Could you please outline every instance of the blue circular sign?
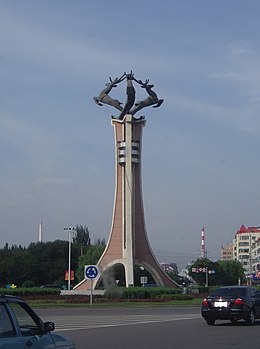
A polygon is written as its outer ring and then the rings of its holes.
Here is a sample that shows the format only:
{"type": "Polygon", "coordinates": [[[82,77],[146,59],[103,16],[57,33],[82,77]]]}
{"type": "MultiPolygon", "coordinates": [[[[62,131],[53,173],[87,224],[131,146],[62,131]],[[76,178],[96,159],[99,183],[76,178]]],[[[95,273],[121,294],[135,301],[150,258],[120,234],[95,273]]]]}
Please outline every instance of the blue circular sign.
{"type": "Polygon", "coordinates": [[[98,275],[98,270],[96,266],[90,265],[88,266],[86,266],[85,271],[85,277],[89,279],[95,279],[98,275]]]}

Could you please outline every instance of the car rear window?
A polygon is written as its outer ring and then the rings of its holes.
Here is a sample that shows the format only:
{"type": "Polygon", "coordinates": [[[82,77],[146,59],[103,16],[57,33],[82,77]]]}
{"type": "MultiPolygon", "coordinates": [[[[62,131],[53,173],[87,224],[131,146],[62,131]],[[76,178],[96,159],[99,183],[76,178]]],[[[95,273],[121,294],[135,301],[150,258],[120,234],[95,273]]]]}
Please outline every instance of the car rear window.
{"type": "Polygon", "coordinates": [[[218,296],[236,296],[234,297],[245,296],[246,294],[246,289],[244,288],[222,288],[218,289],[211,294],[211,296],[215,297],[218,296]]]}

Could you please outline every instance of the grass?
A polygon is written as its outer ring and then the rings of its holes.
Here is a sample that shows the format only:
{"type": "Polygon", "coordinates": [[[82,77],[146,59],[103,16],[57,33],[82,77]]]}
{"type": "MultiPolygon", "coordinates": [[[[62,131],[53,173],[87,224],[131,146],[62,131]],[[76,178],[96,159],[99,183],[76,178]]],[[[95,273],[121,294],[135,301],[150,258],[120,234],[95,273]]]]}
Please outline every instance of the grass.
{"type": "MultiPolygon", "coordinates": [[[[171,306],[201,306],[202,298],[194,298],[191,300],[185,300],[163,301],[160,302],[156,301],[121,301],[119,302],[115,301],[99,302],[95,302],[95,298],[93,298],[93,305],[91,306],[98,307],[149,307],[154,306],[158,307],[171,306]]],[[[34,308],[45,308],[68,307],[87,307],[91,305],[87,302],[75,303],[70,303],[65,300],[28,300],[28,304],[34,308]]]]}

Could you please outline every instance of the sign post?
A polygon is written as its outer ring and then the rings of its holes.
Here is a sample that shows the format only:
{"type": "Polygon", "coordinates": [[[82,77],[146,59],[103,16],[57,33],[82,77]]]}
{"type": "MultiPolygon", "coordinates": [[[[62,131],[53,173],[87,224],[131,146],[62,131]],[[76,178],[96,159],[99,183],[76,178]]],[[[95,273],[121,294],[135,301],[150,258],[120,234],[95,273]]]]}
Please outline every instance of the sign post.
{"type": "Polygon", "coordinates": [[[209,267],[194,267],[193,269],[192,267],[192,272],[197,273],[205,273],[205,278],[206,278],[205,282],[205,286],[208,287],[209,283],[209,275],[217,273],[216,272],[215,270],[211,270],[207,268],[209,267]]]}
{"type": "Polygon", "coordinates": [[[90,305],[94,304],[93,303],[93,280],[96,279],[99,273],[97,266],[93,265],[86,265],[85,267],[85,271],[84,273],[86,278],[90,280],[91,287],[90,290],[90,305]]]}
{"type": "Polygon", "coordinates": [[[140,281],[143,287],[145,286],[145,283],[146,285],[148,280],[147,276],[141,276],[140,281]]]}

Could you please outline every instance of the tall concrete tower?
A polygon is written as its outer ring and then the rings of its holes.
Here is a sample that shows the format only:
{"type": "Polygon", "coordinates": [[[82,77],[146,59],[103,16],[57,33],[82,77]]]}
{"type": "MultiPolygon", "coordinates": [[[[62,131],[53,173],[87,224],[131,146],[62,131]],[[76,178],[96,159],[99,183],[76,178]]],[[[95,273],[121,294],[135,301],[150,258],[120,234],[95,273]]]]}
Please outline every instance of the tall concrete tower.
{"type": "MultiPolygon", "coordinates": [[[[149,243],[145,225],[143,201],[142,196],[141,161],[142,147],[142,132],[146,122],[143,116],[137,119],[133,117],[137,108],[143,101],[136,103],[132,110],[133,100],[130,99],[135,92],[133,89],[132,80],[134,80],[148,89],[151,85],[143,83],[134,79],[132,73],[124,76],[127,78],[127,92],[128,100],[124,108],[122,108],[120,116],[112,119],[112,126],[114,126],[116,178],[113,215],[111,229],[109,239],[104,252],[97,264],[101,275],[94,282],[94,287],[98,288],[101,281],[105,282],[104,277],[109,269],[119,264],[123,265],[125,272],[125,283],[126,287],[134,286],[134,266],[144,267],[152,276],[156,284],[169,287],[178,287],[178,285],[162,270],[153,253],[149,243]]],[[[77,290],[85,290],[90,288],[90,281],[85,279],[73,288],[77,290]]],[[[148,105],[163,103],[155,95],[148,105]]],[[[99,103],[101,102],[105,103],[103,99],[96,97],[99,103]]]]}
{"type": "Polygon", "coordinates": [[[40,242],[42,242],[42,223],[41,221],[39,225],[38,240],[40,242]]]}
{"type": "Polygon", "coordinates": [[[202,227],[201,236],[201,257],[204,258],[205,258],[206,255],[205,250],[205,235],[204,226],[202,227]]]}

